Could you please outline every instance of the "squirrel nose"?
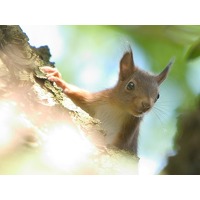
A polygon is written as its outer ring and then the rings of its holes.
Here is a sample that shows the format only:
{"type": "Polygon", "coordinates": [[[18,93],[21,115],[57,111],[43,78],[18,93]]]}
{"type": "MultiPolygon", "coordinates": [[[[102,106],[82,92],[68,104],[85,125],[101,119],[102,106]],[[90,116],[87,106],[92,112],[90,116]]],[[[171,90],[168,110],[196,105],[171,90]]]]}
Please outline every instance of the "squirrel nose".
{"type": "Polygon", "coordinates": [[[145,111],[149,110],[151,106],[150,102],[148,102],[142,101],[142,107],[144,111],[145,111]]]}

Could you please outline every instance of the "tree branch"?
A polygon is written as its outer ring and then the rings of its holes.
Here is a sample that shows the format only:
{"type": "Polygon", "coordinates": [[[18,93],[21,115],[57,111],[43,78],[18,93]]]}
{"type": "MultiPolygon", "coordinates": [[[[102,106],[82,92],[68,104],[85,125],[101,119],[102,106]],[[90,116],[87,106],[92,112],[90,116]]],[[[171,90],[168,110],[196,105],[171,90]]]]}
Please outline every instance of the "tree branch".
{"type": "MultiPolygon", "coordinates": [[[[72,103],[70,99],[65,96],[60,88],[48,81],[45,75],[40,69],[40,67],[46,65],[54,67],[54,63],[49,61],[51,55],[47,46],[36,48],[29,45],[28,38],[19,26],[0,26],[0,108],[6,112],[0,115],[0,132],[9,138],[0,151],[1,164],[0,173],[22,173],[23,166],[27,164],[22,158],[26,160],[35,159],[37,162],[40,155],[47,154],[51,151],[55,152],[58,147],[54,147],[53,150],[46,151],[45,148],[48,146],[54,132],[58,133],[52,144],[55,144],[57,139],[62,136],[77,136],[82,142],[77,146],[77,140],[71,139],[62,140],[66,145],[72,143],[73,149],[64,150],[55,156],[57,159],[60,155],[63,160],[75,157],[74,150],[78,150],[81,156],[78,167],[68,169],[66,165],[60,172],[60,167],[54,167],[53,173],[76,174],[133,174],[137,173],[137,166],[138,158],[128,152],[114,148],[107,149],[103,147],[104,141],[104,133],[101,127],[101,123],[96,119],[91,118],[88,114],[72,103]],[[17,166],[11,167],[7,164],[14,160],[21,160],[17,166]],[[83,153],[88,148],[87,159],[82,160],[83,153]],[[82,147],[82,144],[90,144],[87,146],[82,147]]],[[[40,160],[41,169],[49,171],[52,166],[40,160]]],[[[31,165],[30,173],[35,170],[35,165],[31,165]]],[[[73,161],[66,160],[65,164],[73,161]]],[[[38,173],[42,173],[40,168],[38,173]]],[[[60,163],[57,160],[56,164],[60,163]]]]}

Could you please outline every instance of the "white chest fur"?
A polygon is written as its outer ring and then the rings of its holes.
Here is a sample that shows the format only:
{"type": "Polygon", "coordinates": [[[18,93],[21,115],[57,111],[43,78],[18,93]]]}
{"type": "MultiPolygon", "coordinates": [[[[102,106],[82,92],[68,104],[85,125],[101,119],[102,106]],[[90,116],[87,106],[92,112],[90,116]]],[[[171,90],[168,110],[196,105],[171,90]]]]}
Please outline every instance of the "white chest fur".
{"type": "Polygon", "coordinates": [[[109,105],[102,105],[100,106],[99,106],[96,112],[94,117],[100,120],[102,125],[102,127],[106,134],[106,144],[110,144],[113,142],[117,135],[121,130],[122,126],[125,116],[124,112],[109,105]]]}

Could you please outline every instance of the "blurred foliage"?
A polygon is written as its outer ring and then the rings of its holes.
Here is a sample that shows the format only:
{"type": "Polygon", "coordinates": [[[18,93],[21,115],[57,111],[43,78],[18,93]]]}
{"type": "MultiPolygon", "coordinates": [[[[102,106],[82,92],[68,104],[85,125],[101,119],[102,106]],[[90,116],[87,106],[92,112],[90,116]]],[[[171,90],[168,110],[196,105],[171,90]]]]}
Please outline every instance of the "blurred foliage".
{"type": "Polygon", "coordinates": [[[161,69],[160,67],[164,66],[171,56],[176,56],[176,61],[169,77],[174,80],[181,88],[185,96],[182,106],[190,108],[195,95],[192,91],[187,82],[186,77],[188,69],[188,62],[200,56],[199,42],[200,34],[200,26],[126,26],[122,26],[121,29],[126,33],[132,36],[137,43],[142,47],[146,55],[148,55],[150,61],[152,65],[155,70],[161,69]]]}
{"type": "MultiPolygon", "coordinates": [[[[125,45],[126,40],[132,44],[133,51],[135,51],[135,46],[139,46],[147,60],[150,67],[152,67],[152,71],[156,72],[160,72],[167,63],[171,57],[175,56],[176,60],[169,78],[171,80],[179,86],[184,95],[182,106],[185,108],[190,108],[196,94],[193,93],[193,91],[189,85],[187,79],[187,72],[189,69],[189,64],[199,57],[200,53],[199,43],[200,37],[200,26],[64,26],[66,27],[60,26],[64,34],[69,36],[65,43],[67,51],[59,63],[56,64],[59,66],[69,66],[60,68],[67,80],[71,81],[75,78],[76,80],[77,73],[81,73],[84,68],[84,62],[80,62],[81,58],[78,56],[78,52],[82,52],[82,57],[84,57],[83,52],[92,51],[95,56],[88,59],[94,59],[94,61],[98,54],[103,59],[105,64],[110,62],[110,56],[113,60],[112,54],[115,54],[115,63],[118,67],[118,61],[123,50],[118,49],[125,45]],[[114,44],[114,47],[110,47],[114,44]],[[116,55],[119,56],[117,59],[116,55]],[[118,46],[115,44],[118,43],[118,46]]],[[[95,63],[98,68],[98,59],[95,63]]]]}
{"type": "MultiPolygon", "coordinates": [[[[90,91],[99,91],[105,88],[112,87],[118,79],[118,71],[119,61],[129,43],[133,50],[135,64],[145,70],[155,73],[159,73],[166,65],[172,57],[176,58],[175,62],[166,81],[161,85],[160,92],[160,98],[151,112],[146,115],[141,126],[139,146],[139,155],[141,164],[140,172],[142,172],[144,166],[149,173],[158,173],[166,165],[168,156],[176,155],[177,145],[173,143],[176,131],[177,117],[185,113],[186,110],[196,110],[195,105],[195,98],[200,92],[200,66],[200,26],[189,26],[183,25],[179,26],[175,25],[161,26],[136,26],[121,25],[117,26],[43,26],[21,27],[29,38],[31,45],[42,46],[48,45],[52,56],[51,60],[59,70],[66,81],[73,84],[90,91]],[[36,41],[37,45],[33,42],[32,38],[36,41]]],[[[179,131],[176,136],[178,139],[179,131]]]]}
{"type": "Polygon", "coordinates": [[[200,50],[199,46],[200,36],[200,26],[125,26],[63,26],[59,27],[65,37],[66,51],[60,61],[55,63],[63,75],[64,79],[86,89],[91,91],[96,90],[100,90],[113,85],[117,79],[118,67],[118,63],[127,45],[127,41],[132,45],[135,62],[140,67],[156,73],[159,73],[166,65],[171,58],[175,56],[176,60],[167,80],[160,88],[164,90],[159,101],[165,106],[159,105],[159,111],[156,118],[151,117],[145,121],[147,117],[146,115],[141,132],[140,139],[140,155],[146,157],[158,159],[164,165],[168,155],[174,154],[173,144],[173,140],[176,130],[176,117],[186,110],[194,108],[196,95],[200,92],[198,88],[199,79],[198,72],[200,73],[199,63],[200,50]],[[90,66],[88,71],[88,64],[90,66]],[[85,71],[86,76],[83,75],[85,71]]]}

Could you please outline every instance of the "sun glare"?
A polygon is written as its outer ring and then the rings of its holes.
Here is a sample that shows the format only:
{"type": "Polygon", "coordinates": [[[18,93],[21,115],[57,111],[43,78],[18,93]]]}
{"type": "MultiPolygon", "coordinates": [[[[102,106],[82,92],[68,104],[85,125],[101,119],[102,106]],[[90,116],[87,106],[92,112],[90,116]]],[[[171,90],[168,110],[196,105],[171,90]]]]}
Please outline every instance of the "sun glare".
{"type": "Polygon", "coordinates": [[[12,136],[12,134],[13,120],[16,116],[16,112],[14,102],[8,101],[1,101],[0,104],[0,111],[1,109],[0,116],[0,146],[8,145],[6,144],[11,140],[12,136]]]}
{"type": "Polygon", "coordinates": [[[71,127],[67,126],[68,125],[60,124],[61,125],[56,124],[55,126],[51,128],[51,130],[48,134],[48,138],[44,145],[44,151],[43,155],[46,162],[60,170],[69,170],[75,167],[86,159],[94,149],[95,148],[91,143],[82,136],[76,132],[76,130],[71,127]]]}
{"type": "Polygon", "coordinates": [[[157,166],[157,165],[156,161],[154,161],[150,159],[143,157],[141,157],[139,163],[139,174],[142,175],[151,175],[156,174],[157,166]]]}

